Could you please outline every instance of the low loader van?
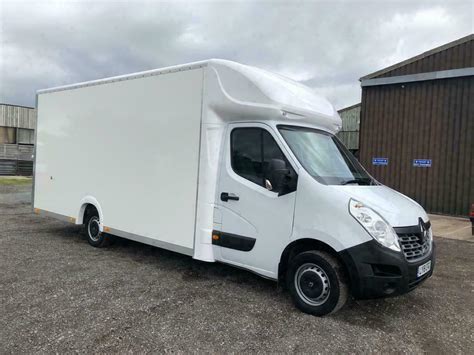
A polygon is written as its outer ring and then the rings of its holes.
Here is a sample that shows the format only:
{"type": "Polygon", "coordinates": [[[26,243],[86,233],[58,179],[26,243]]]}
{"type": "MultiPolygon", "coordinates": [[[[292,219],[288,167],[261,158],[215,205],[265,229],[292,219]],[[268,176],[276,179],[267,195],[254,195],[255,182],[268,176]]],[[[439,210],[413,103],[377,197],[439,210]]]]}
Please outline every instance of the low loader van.
{"type": "Polygon", "coordinates": [[[308,314],[322,315],[337,311],[350,296],[359,299],[399,295],[411,291],[433,273],[435,248],[430,222],[423,208],[411,199],[377,182],[348,151],[335,135],[341,127],[341,119],[332,105],[307,87],[282,76],[234,62],[215,59],[199,62],[37,91],[37,128],[33,196],[33,211],[85,226],[89,244],[101,248],[114,235],[188,255],[198,260],[231,264],[286,285],[297,307],[308,314]]]}

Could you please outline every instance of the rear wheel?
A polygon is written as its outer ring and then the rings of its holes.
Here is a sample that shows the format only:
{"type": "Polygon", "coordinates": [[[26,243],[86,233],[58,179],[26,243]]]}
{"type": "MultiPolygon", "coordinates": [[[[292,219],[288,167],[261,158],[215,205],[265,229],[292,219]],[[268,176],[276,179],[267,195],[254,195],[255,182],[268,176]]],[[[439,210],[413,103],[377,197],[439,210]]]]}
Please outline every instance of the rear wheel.
{"type": "Polygon", "coordinates": [[[299,254],[291,259],[286,278],[291,295],[296,306],[305,313],[320,316],[335,312],[341,308],[346,302],[348,298],[348,287],[343,268],[339,261],[334,257],[328,253],[320,251],[307,251],[299,254]]]}
{"type": "Polygon", "coordinates": [[[95,247],[103,247],[109,244],[110,239],[108,235],[100,231],[100,219],[97,211],[95,208],[91,208],[86,211],[85,222],[85,226],[89,244],[95,247]]]}

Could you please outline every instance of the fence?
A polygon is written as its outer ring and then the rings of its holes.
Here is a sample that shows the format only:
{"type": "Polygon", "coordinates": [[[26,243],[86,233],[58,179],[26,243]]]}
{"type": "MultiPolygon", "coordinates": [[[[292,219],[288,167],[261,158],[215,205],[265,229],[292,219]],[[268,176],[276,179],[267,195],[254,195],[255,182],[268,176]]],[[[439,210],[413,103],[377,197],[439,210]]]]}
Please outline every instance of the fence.
{"type": "Polygon", "coordinates": [[[33,171],[33,159],[34,147],[30,145],[2,144],[0,144],[0,175],[14,175],[31,176],[33,171]]]}

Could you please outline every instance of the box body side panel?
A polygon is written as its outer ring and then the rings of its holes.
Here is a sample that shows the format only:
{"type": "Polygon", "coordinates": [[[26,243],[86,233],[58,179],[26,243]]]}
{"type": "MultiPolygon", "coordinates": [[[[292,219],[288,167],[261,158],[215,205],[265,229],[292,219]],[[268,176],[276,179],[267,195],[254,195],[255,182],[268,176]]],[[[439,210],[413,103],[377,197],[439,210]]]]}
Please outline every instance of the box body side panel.
{"type": "Polygon", "coordinates": [[[100,207],[104,226],[114,229],[188,248],[193,248],[196,207],[197,176],[198,172],[201,116],[202,86],[202,68],[192,70],[42,94],[38,95],[38,119],[34,207],[62,215],[80,219],[81,204],[85,201],[96,200],[100,207]]]}

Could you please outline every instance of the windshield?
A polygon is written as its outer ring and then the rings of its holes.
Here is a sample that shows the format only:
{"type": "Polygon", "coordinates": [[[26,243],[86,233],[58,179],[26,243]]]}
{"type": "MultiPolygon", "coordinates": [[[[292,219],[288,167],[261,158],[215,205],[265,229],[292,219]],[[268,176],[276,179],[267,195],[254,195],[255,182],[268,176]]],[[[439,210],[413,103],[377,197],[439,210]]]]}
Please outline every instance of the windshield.
{"type": "Polygon", "coordinates": [[[306,171],[317,180],[322,183],[330,185],[343,185],[352,183],[363,185],[371,185],[376,183],[369,174],[368,174],[357,160],[334,135],[318,130],[309,128],[292,126],[278,126],[279,131],[294,154],[306,171]]]}

